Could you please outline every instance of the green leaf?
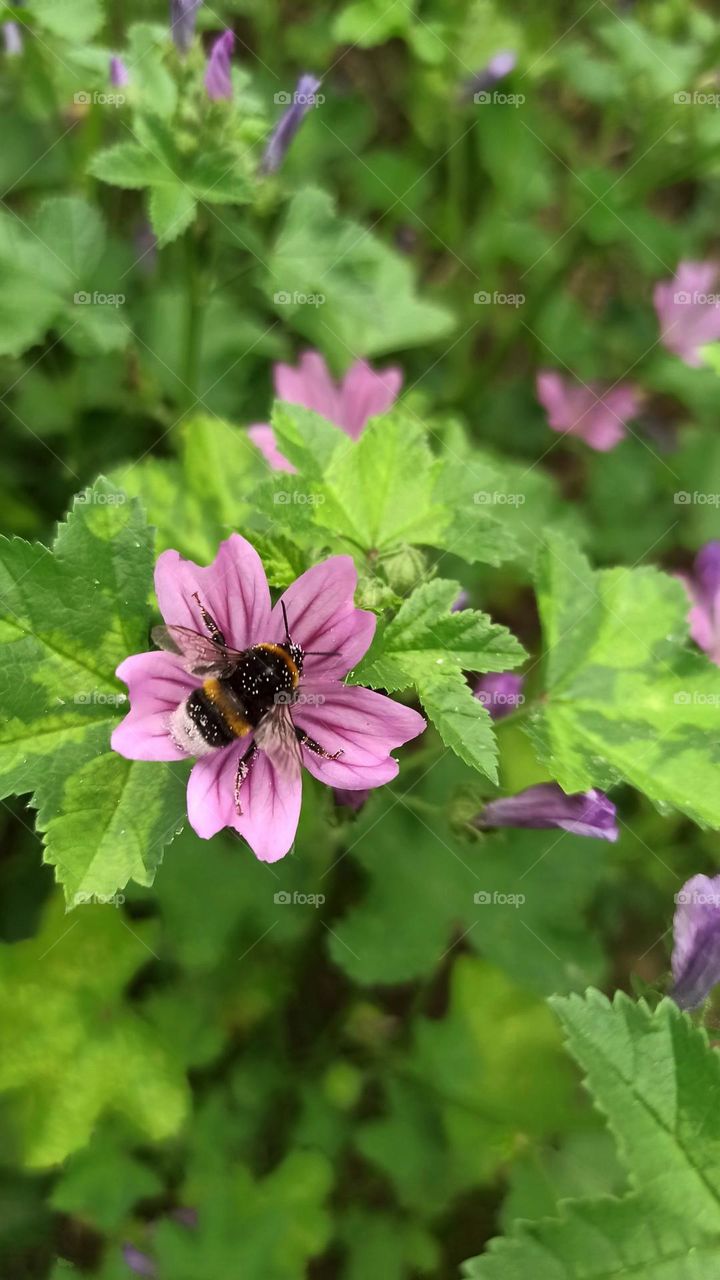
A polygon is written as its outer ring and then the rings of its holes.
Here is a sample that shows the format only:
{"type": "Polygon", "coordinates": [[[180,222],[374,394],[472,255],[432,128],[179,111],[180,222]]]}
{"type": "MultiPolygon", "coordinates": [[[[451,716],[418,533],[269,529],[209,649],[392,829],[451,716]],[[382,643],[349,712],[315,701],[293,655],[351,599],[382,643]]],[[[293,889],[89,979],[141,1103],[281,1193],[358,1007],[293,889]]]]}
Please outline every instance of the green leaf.
{"type": "Polygon", "coordinates": [[[187,1085],[183,1076],[143,1020],[124,999],[123,989],[152,953],[153,928],[144,923],[125,924],[119,910],[111,905],[84,907],[68,920],[60,899],[56,895],[46,911],[44,924],[36,938],[0,947],[0,1014],[7,1039],[0,1067],[0,1091],[15,1090],[15,1141],[29,1167],[46,1167],[64,1159],[87,1142],[100,1115],[119,1112],[141,1135],[159,1141],[177,1131],[187,1108],[187,1085]]]}
{"type": "Polygon", "coordinates": [[[197,206],[194,194],[184,183],[179,180],[172,183],[168,182],[153,187],[150,194],[149,211],[151,224],[160,246],[164,246],[179,236],[193,221],[197,206]]]}
{"type": "Polygon", "coordinates": [[[99,0],[32,0],[31,13],[38,25],[53,35],[61,37],[70,43],[82,43],[91,40],[102,27],[104,19],[103,9],[99,0]]]}
{"type": "Polygon", "coordinates": [[[462,676],[458,674],[449,679],[440,680],[422,679],[417,680],[418,693],[424,709],[446,745],[469,766],[483,773],[494,782],[498,782],[497,759],[498,750],[491,718],[486,708],[481,705],[462,676]]]}
{"type": "Polygon", "coordinates": [[[89,172],[102,181],[122,188],[135,189],[166,183],[172,179],[172,175],[165,164],[137,143],[129,141],[122,141],[96,154],[93,158],[89,167],[89,172]]]}
{"type": "Polygon", "coordinates": [[[101,217],[93,207],[80,198],[68,196],[51,198],[40,208],[35,224],[36,233],[65,267],[70,280],[76,280],[93,272],[101,257],[105,246],[105,230],[101,217]]]}
{"type": "Polygon", "coordinates": [[[532,731],[550,770],[566,792],[582,791],[594,785],[609,787],[621,779],[631,783],[660,807],[673,806],[702,824],[720,827],[720,795],[717,788],[717,707],[720,703],[720,671],[704,657],[688,648],[686,615],[690,606],[680,582],[651,568],[592,571],[583,554],[560,537],[551,535],[538,567],[538,597],[547,650],[547,693],[542,710],[533,718],[532,731]]]}
{"type": "Polygon", "coordinates": [[[294,196],[270,259],[269,295],[284,295],[275,305],[303,336],[327,351],[337,363],[348,364],[353,357],[375,355],[435,340],[447,334],[454,325],[450,313],[436,304],[419,299],[415,292],[412,264],[361,225],[338,216],[331,195],[314,188],[304,188],[294,196]],[[306,302],[309,296],[322,300],[317,305],[306,302]]]}
{"type": "Polygon", "coordinates": [[[502,671],[520,664],[527,656],[521,644],[507,628],[492,622],[487,615],[472,609],[451,611],[461,589],[457,582],[435,579],[418,586],[383,630],[353,675],[357,682],[393,690],[403,689],[419,681],[429,683],[462,670],[485,673],[502,671]]]}
{"type": "Polygon", "coordinates": [[[152,536],[138,505],[102,479],[78,497],[66,523],[60,526],[53,550],[18,539],[0,542],[0,644],[2,648],[2,699],[6,717],[0,734],[0,786],[2,795],[32,793],[39,830],[47,832],[46,860],[56,863],[70,902],[76,893],[107,895],[133,878],[150,884],[164,847],[183,818],[183,767],[126,761],[109,752],[109,735],[128,705],[114,670],[125,657],[148,648],[148,600],[153,559],[152,536]]]}
{"type": "Polygon", "coordinates": [[[114,1130],[107,1133],[97,1133],[89,1146],[71,1158],[51,1193],[50,1204],[55,1210],[72,1215],[101,1231],[110,1231],[121,1226],[130,1208],[138,1201],[162,1193],[163,1185],[157,1174],[147,1165],[125,1151],[114,1136],[114,1130]]]}
{"type": "Polygon", "coordinates": [[[619,992],[612,1003],[592,989],[585,995],[552,1000],[566,1033],[569,1047],[586,1074],[586,1081],[617,1142],[620,1159],[629,1171],[632,1189],[623,1199],[601,1198],[560,1202],[557,1218],[518,1223],[508,1237],[491,1242],[487,1254],[465,1263],[464,1274],[472,1280],[516,1280],[531,1275],[539,1280],[619,1280],[630,1275],[641,1280],[700,1280],[720,1270],[720,1121],[712,1102],[720,1086],[720,1058],[708,1045],[706,1034],[666,999],[653,1012],[619,992]]]}

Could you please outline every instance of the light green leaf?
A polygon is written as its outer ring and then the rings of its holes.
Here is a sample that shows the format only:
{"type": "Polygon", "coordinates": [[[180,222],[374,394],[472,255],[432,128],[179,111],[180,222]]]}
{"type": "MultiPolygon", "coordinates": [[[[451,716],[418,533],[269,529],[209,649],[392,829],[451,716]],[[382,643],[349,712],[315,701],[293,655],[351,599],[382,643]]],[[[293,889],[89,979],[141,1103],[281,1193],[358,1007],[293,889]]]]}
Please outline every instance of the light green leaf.
{"type": "Polygon", "coordinates": [[[174,182],[165,182],[152,188],[149,201],[149,212],[151,224],[160,246],[164,246],[178,237],[193,221],[197,206],[194,194],[186,184],[179,180],[174,182]]]}
{"type": "Polygon", "coordinates": [[[686,615],[690,606],[680,582],[649,567],[593,572],[583,554],[559,536],[550,536],[538,567],[538,598],[546,642],[547,697],[531,728],[549,768],[565,791],[578,792],[595,785],[607,787],[620,780],[629,781],[659,806],[674,806],[700,823],[720,827],[720,794],[716,785],[718,761],[717,708],[720,703],[720,671],[703,656],[688,647],[686,615]]]}
{"type": "Polygon", "coordinates": [[[294,196],[271,257],[268,293],[286,295],[278,305],[282,314],[306,338],[330,353],[337,363],[348,364],[354,357],[375,355],[428,342],[446,335],[454,325],[452,315],[439,305],[421,300],[415,293],[412,264],[361,225],[338,216],[331,196],[315,188],[304,188],[294,196]],[[309,304],[306,299],[311,296],[320,302],[309,304]]]}
{"type": "Polygon", "coordinates": [[[587,1084],[616,1138],[620,1158],[630,1172],[632,1191],[622,1199],[605,1198],[561,1201],[557,1218],[518,1223],[509,1236],[492,1242],[486,1254],[465,1263],[464,1274],[472,1280],[522,1280],[530,1274],[538,1280],[619,1280],[631,1275],[639,1280],[699,1280],[720,1273],[720,1124],[713,1100],[720,1087],[720,1058],[708,1045],[706,1034],[667,999],[653,1012],[619,992],[612,1003],[592,989],[585,995],[552,1000],[567,1035],[569,1048],[585,1071],[587,1084]]]}
{"type": "Polygon", "coordinates": [[[37,24],[53,35],[58,36],[73,44],[89,41],[95,36],[102,26],[104,19],[103,9],[100,0],[32,0],[31,13],[37,24]]]}
{"type": "Polygon", "coordinates": [[[118,908],[111,905],[85,906],[72,918],[65,916],[59,895],[53,898],[38,936],[28,941],[0,946],[0,1010],[6,1041],[0,1068],[0,1091],[15,1090],[16,1140],[29,1167],[43,1167],[57,1163],[86,1144],[100,1115],[119,1112],[140,1134],[158,1141],[175,1132],[185,1116],[188,1094],[186,1080],[140,1016],[124,1001],[123,990],[136,971],[146,963],[155,931],[145,923],[134,922],[132,929],[125,925],[118,908]]]}
{"type": "Polygon", "coordinates": [[[79,496],[66,523],[60,526],[53,550],[17,539],[0,543],[0,634],[4,720],[0,736],[0,786],[3,795],[32,792],[39,830],[47,832],[46,860],[56,862],[70,902],[76,893],[111,893],[132,877],[150,884],[162,850],[183,817],[183,768],[125,761],[109,753],[109,734],[128,706],[114,671],[127,655],[147,649],[153,537],[137,504],[103,480],[79,496]]]}

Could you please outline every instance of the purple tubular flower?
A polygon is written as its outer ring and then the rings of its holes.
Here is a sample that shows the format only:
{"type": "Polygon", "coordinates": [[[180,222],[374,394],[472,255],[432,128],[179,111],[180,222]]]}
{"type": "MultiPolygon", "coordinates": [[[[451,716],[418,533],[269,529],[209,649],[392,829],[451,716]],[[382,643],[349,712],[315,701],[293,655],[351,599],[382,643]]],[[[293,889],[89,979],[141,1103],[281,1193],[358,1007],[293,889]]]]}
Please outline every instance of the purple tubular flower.
{"type": "MultiPolygon", "coordinates": [[[[128,684],[132,709],[112,734],[112,748],[128,759],[170,761],[197,755],[188,783],[187,806],[189,823],[201,838],[209,838],[226,826],[239,831],[262,862],[282,858],[293,844],[300,811],[302,783],[301,764],[323,784],[345,790],[364,790],[385,784],[398,774],[399,765],[389,752],[424,731],[425,721],[418,713],[386,696],[342,681],[368,650],[375,631],[375,615],[354,606],[357,572],[350,556],[332,556],[301,575],[272,607],[267,579],[258,553],[247,540],[235,533],[221,545],[213,564],[202,568],[169,549],[157,559],[155,589],[161,613],[169,627],[189,629],[209,644],[208,613],[231,648],[241,651],[261,643],[279,645],[286,642],[285,615],[294,644],[303,650],[303,659],[295,667],[292,697],[280,739],[272,736],[265,716],[247,732],[230,699],[219,713],[226,745],[210,745],[183,707],[188,697],[203,685],[208,665],[202,669],[198,654],[155,650],[129,657],[118,668],[117,676],[128,684]],[[292,750],[295,726],[323,749],[321,754],[304,744],[292,750]],[[238,766],[253,747],[250,767],[239,777],[238,766]],[[230,734],[228,716],[236,721],[230,734]]],[[[223,703],[223,691],[217,691],[218,707],[223,703]]]]}
{"type": "Polygon", "coordinates": [[[18,23],[14,21],[9,21],[2,24],[2,28],[5,52],[7,56],[17,56],[21,54],[23,50],[23,39],[20,27],[18,23]]]}
{"type": "Polygon", "coordinates": [[[674,917],[674,943],[672,955],[672,970],[674,985],[670,995],[682,1009],[691,1009],[702,1003],[711,990],[720,980],[720,875],[713,878],[698,874],[687,881],[676,897],[676,909],[674,917]]]}
{"type": "Polygon", "coordinates": [[[350,809],[355,812],[359,812],[364,806],[370,794],[369,790],[346,790],[338,788],[333,788],[333,796],[335,803],[339,807],[345,807],[350,809]]]}
{"type": "Polygon", "coordinates": [[[299,128],[306,113],[314,104],[314,97],[322,82],[309,74],[303,74],[299,79],[290,104],[273,131],[266,146],[260,168],[261,174],[269,174],[277,172],[293,139],[299,128]]]}
{"type": "MultiPolygon", "coordinates": [[[[354,440],[358,439],[370,419],[386,412],[396,400],[402,386],[403,374],[397,366],[375,371],[366,361],[358,360],[352,365],[340,383],[335,382],[322,355],[311,351],[302,355],[297,368],[283,364],[276,365],[274,371],[275,391],[279,399],[311,409],[336,425],[354,440]]],[[[296,470],[277,448],[273,429],[267,424],[257,424],[249,428],[248,434],[273,469],[291,472],[296,470]]]]}
{"type": "Polygon", "coordinates": [[[122,87],[127,85],[130,79],[129,72],[123,60],[118,56],[112,56],[110,59],[110,81],[113,87],[122,87]]]}
{"type": "Polygon", "coordinates": [[[523,676],[510,673],[489,673],[478,679],[474,689],[474,695],[488,711],[492,718],[498,720],[514,712],[525,701],[522,691],[524,680],[523,676]]]}
{"type": "Polygon", "coordinates": [[[692,638],[708,655],[716,665],[720,665],[720,541],[714,540],[707,543],[698,553],[695,559],[692,576],[680,575],[692,604],[688,617],[692,638]]]}
{"type": "Polygon", "coordinates": [[[545,370],[538,374],[536,382],[537,397],[547,413],[549,426],[555,431],[579,437],[595,450],[605,452],[613,449],[626,434],[626,421],[636,416],[639,411],[639,399],[633,384],[623,383],[607,388],[598,383],[587,384],[565,378],[555,371],[545,370]]]}
{"type": "Polygon", "coordinates": [[[157,1270],[155,1265],[151,1258],[130,1244],[126,1243],[122,1248],[123,1258],[130,1269],[136,1274],[145,1277],[152,1278],[157,1277],[157,1270]]]}
{"type": "Polygon", "coordinates": [[[593,789],[587,792],[569,795],[563,792],[557,783],[551,782],[534,785],[513,796],[500,798],[489,802],[477,817],[474,824],[481,830],[503,827],[512,827],[530,829],[545,829],[558,828],[573,834],[597,838],[615,842],[619,837],[615,806],[603,792],[593,789]]]}
{"type": "Polygon", "coordinates": [[[451,607],[451,612],[458,612],[467,608],[469,604],[469,593],[463,588],[451,607]]]}
{"type": "Polygon", "coordinates": [[[464,82],[461,96],[466,99],[472,99],[475,94],[479,92],[487,91],[513,71],[517,63],[517,54],[511,50],[503,50],[494,55],[486,65],[473,76],[464,82]]]}
{"type": "Polygon", "coordinates": [[[203,0],[171,0],[170,9],[170,26],[172,37],[177,48],[182,55],[186,54],[190,49],[194,36],[197,14],[203,0]]]}
{"type": "Polygon", "coordinates": [[[205,76],[205,86],[208,97],[213,101],[230,100],[232,96],[231,61],[235,40],[235,36],[231,30],[227,30],[214,41],[208,60],[205,76]]]}
{"type": "Polygon", "coordinates": [[[720,270],[720,265],[711,261],[684,261],[679,262],[675,275],[671,280],[658,283],[654,289],[653,301],[658,318],[663,346],[692,367],[702,366],[701,347],[720,339],[720,293],[716,292],[720,270]]]}

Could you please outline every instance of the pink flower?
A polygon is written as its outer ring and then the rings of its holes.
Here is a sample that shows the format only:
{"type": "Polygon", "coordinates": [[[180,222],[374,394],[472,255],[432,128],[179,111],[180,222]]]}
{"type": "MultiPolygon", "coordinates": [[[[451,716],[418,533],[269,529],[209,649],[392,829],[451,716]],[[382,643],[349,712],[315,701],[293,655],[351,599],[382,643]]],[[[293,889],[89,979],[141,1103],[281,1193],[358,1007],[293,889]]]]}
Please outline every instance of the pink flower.
{"type": "Polygon", "coordinates": [[[704,544],[695,559],[692,575],[679,575],[686,589],[692,605],[688,615],[692,638],[708,655],[716,665],[720,665],[720,541],[714,540],[704,544]]]}
{"type": "Polygon", "coordinates": [[[226,826],[239,831],[262,861],[275,861],[285,855],[293,843],[301,808],[301,765],[329,787],[360,791],[391,781],[399,770],[389,751],[421,733],[426,725],[421,715],[385,696],[341,681],[369,648],[375,629],[375,616],[354,606],[357,573],[350,556],[334,556],[313,567],[294,582],[272,608],[267,580],[258,553],[244,538],[235,533],[221,545],[212,565],[201,568],[172,550],[164,551],[156,564],[155,589],[167,630],[159,639],[175,652],[155,651],[128,657],[116,674],[128,684],[131,710],[112,735],[112,748],[129,759],[172,761],[198,755],[190,776],[187,795],[188,820],[199,836],[209,838],[226,826]],[[228,661],[228,649],[243,651],[270,643],[275,650],[256,649],[248,656],[254,665],[255,687],[246,686],[241,703],[219,668],[228,661]],[[269,698],[272,709],[262,716],[250,717],[250,700],[278,663],[286,675],[294,669],[292,690],[269,698]],[[211,745],[210,721],[217,740],[211,745]]]}
{"type": "Polygon", "coordinates": [[[577,436],[593,448],[603,452],[613,449],[625,435],[627,420],[637,415],[640,406],[636,389],[630,384],[620,384],[604,389],[600,383],[585,384],[565,378],[555,371],[545,370],[538,374],[536,384],[538,398],[548,414],[549,427],[556,431],[577,436]]]}
{"type": "Polygon", "coordinates": [[[675,276],[671,280],[658,283],[655,288],[653,298],[660,326],[661,339],[665,347],[678,356],[689,366],[698,367],[703,363],[699,350],[705,345],[720,339],[720,295],[714,292],[720,273],[718,263],[687,261],[679,262],[675,276]]]}
{"type": "Polygon", "coordinates": [[[233,95],[232,82],[231,62],[235,39],[234,33],[230,30],[226,30],[223,34],[216,38],[212,46],[207,63],[204,83],[208,97],[213,101],[231,100],[233,95]]]}
{"type": "MultiPolygon", "coordinates": [[[[312,351],[301,355],[298,368],[283,364],[276,365],[274,372],[276,397],[292,404],[301,405],[316,412],[340,428],[353,439],[358,439],[370,419],[386,412],[396,400],[402,386],[403,374],[396,366],[377,371],[361,359],[352,365],[340,383],[335,382],[321,354],[312,351]]],[[[295,467],[278,451],[272,427],[264,424],[249,427],[249,435],[274,470],[295,471],[295,467]]]]}

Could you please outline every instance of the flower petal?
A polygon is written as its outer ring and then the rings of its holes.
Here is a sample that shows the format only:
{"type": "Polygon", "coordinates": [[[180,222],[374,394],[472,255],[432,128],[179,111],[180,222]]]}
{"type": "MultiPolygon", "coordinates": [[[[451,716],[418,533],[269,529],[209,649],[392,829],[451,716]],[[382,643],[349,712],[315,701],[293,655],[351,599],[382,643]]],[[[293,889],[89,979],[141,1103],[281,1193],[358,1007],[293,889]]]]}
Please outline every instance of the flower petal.
{"type": "Polygon", "coordinates": [[[273,470],[296,473],[296,469],[293,465],[278,449],[273,428],[267,424],[256,424],[248,427],[248,435],[252,442],[260,451],[273,470]]]}
{"type": "Polygon", "coordinates": [[[337,423],[354,439],[358,438],[371,418],[385,413],[396,400],[403,382],[403,372],[396,366],[377,372],[366,361],[358,360],[350,367],[341,385],[340,398],[340,416],[337,423]]]}
{"type": "Polygon", "coordinates": [[[235,807],[234,792],[238,761],[249,745],[250,738],[246,737],[226,749],[201,758],[195,763],[190,776],[187,797],[188,820],[200,838],[208,839],[225,827],[231,827],[241,834],[261,861],[274,862],[286,855],[294,840],[300,814],[302,787],[300,777],[283,777],[263,752],[259,752],[241,789],[242,814],[238,814],[235,807]]]}
{"type": "Polygon", "coordinates": [[[293,710],[293,720],[331,754],[341,749],[343,754],[338,761],[326,761],[306,748],[303,749],[303,763],[311,774],[327,785],[348,790],[371,788],[390,781],[398,773],[398,765],[389,752],[423,732],[427,723],[418,713],[386,696],[358,686],[344,686],[332,681],[304,682],[298,702],[293,710]]]}
{"type": "Polygon", "coordinates": [[[298,368],[283,364],[276,365],[274,371],[275,388],[277,396],[286,402],[303,406],[319,414],[336,425],[340,425],[340,395],[324,359],[319,353],[310,350],[300,357],[298,368]]]}
{"type": "Polygon", "coordinates": [[[131,709],[112,734],[111,745],[114,750],[129,759],[166,761],[184,759],[184,753],[171,739],[169,731],[169,716],[197,685],[197,681],[185,671],[179,658],[169,653],[154,651],[131,656],[118,667],[116,675],[128,685],[131,709]]]}
{"type": "Polygon", "coordinates": [[[256,549],[238,534],[234,534],[220,545],[216,558],[210,566],[202,567],[182,558],[177,551],[169,550],[161,554],[156,565],[155,588],[161,613],[166,623],[188,627],[203,634],[206,630],[198,604],[192,597],[197,592],[204,606],[214,618],[230,646],[240,649],[267,638],[270,619],[270,593],[262,563],[256,549]]]}
{"type": "Polygon", "coordinates": [[[357,572],[351,556],[336,556],[327,559],[304,573],[290,586],[273,609],[269,638],[283,639],[285,632],[281,603],[285,605],[292,639],[307,650],[333,652],[334,656],[306,657],[304,670],[306,679],[325,679],[342,677],[356,665],[370,647],[375,631],[376,619],[373,613],[354,607],[354,594],[357,584],[357,572]]]}
{"type": "Polygon", "coordinates": [[[696,875],[686,882],[676,897],[676,910],[674,920],[674,944],[672,956],[672,971],[675,984],[671,994],[681,1008],[693,1008],[700,1004],[720,980],[720,876],[710,878],[703,875],[696,875]]]}

